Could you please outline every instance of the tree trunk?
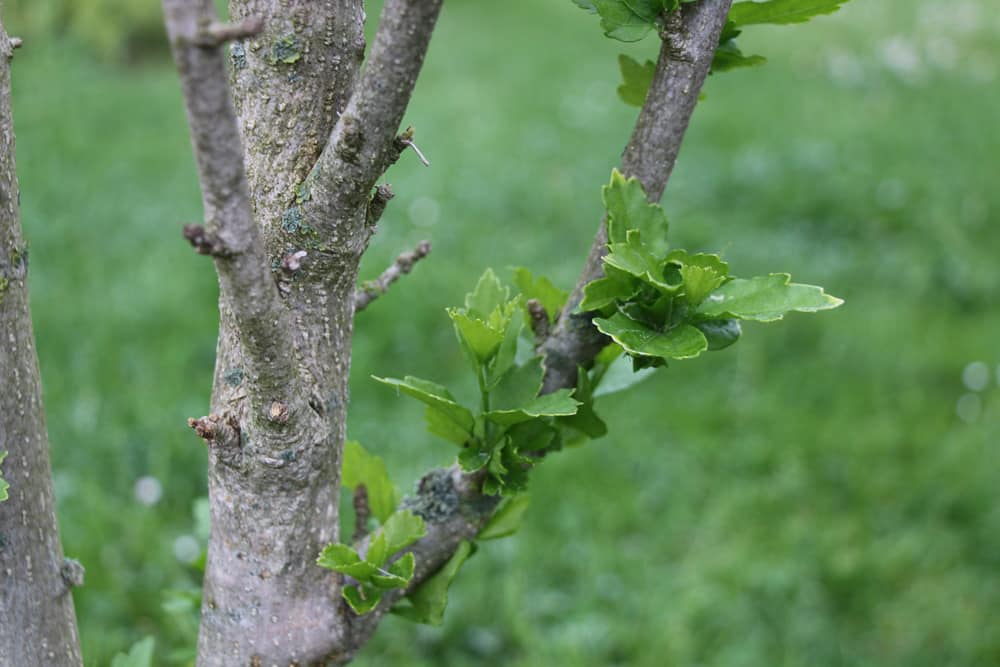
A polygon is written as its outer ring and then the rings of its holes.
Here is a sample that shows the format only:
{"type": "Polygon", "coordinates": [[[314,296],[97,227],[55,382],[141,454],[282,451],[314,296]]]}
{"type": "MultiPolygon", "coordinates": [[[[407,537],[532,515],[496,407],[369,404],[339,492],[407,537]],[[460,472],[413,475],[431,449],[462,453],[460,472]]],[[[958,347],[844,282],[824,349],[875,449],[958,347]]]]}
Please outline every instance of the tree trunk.
{"type": "Polygon", "coordinates": [[[10,62],[13,44],[0,23],[0,389],[0,450],[9,452],[0,469],[10,486],[8,499],[0,503],[0,665],[20,666],[41,665],[57,667],[82,665],[71,591],[72,586],[82,582],[82,569],[74,562],[64,560],[57,527],[40,378],[30,315],[27,283],[28,251],[20,230],[18,185],[15,170],[15,145],[10,99],[10,62]]]}

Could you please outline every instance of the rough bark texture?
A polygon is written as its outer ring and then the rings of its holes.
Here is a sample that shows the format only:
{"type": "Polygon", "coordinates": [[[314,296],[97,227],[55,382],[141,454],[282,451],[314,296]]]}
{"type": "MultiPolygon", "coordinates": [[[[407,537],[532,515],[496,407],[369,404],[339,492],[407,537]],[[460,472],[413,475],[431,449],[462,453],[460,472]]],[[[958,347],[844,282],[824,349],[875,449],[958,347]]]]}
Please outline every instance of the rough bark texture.
{"type": "MultiPolygon", "coordinates": [[[[630,140],[623,154],[620,171],[626,176],[639,178],[650,201],[659,202],[674,167],[686,130],[711,64],[732,0],[703,0],[685,5],[669,16],[661,33],[663,40],[653,80],[630,140]]],[[[608,341],[591,323],[592,315],[575,312],[582,300],[584,285],[604,275],[602,259],[606,253],[607,236],[606,227],[602,221],[583,270],[555,329],[540,349],[546,360],[545,391],[551,391],[575,385],[578,365],[587,367],[608,341]]]]}
{"type": "Polygon", "coordinates": [[[395,136],[417,77],[441,0],[388,0],[365,72],[361,75],[364,17],[361,0],[231,0],[229,13],[240,25],[263,26],[260,32],[231,43],[227,59],[216,36],[242,36],[241,30],[217,27],[211,0],[164,0],[168,31],[181,78],[201,181],[207,222],[195,245],[213,254],[220,279],[220,331],[211,415],[190,422],[210,447],[209,486],[212,520],[199,642],[199,665],[315,665],[347,662],[357,644],[348,637],[350,613],[339,594],[339,577],[314,563],[324,545],[337,541],[340,462],[344,437],[357,270],[371,234],[369,206],[375,181],[400,152],[395,136]],[[230,100],[230,77],[236,105],[230,100]]]}
{"type": "Polygon", "coordinates": [[[0,503],[0,665],[78,666],[82,664],[71,592],[74,564],[64,561],[57,528],[40,379],[29,308],[27,280],[29,254],[20,230],[18,185],[15,173],[15,146],[10,101],[10,74],[11,42],[0,23],[0,450],[9,452],[2,466],[4,477],[10,484],[9,499],[0,503]]]}

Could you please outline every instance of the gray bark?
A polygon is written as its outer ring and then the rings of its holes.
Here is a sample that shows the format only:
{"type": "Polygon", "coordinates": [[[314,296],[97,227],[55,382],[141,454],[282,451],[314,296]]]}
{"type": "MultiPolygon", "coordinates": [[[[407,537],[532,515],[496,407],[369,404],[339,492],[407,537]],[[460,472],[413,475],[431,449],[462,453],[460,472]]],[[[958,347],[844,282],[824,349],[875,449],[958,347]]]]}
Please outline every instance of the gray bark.
{"type": "Polygon", "coordinates": [[[78,666],[82,664],[71,592],[72,585],[78,582],[78,565],[64,560],[57,527],[42,392],[30,314],[27,283],[28,253],[20,228],[18,183],[15,172],[15,143],[10,101],[10,62],[13,44],[0,23],[0,389],[0,450],[9,452],[1,470],[10,487],[8,500],[0,502],[0,665],[78,666]]]}

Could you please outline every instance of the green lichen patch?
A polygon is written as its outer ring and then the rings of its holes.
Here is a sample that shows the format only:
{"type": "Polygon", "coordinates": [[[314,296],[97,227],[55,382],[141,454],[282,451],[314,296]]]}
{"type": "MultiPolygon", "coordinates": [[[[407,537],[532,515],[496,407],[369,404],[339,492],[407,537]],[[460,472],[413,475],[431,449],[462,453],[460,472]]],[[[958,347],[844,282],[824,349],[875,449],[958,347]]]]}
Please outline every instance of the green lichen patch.
{"type": "Polygon", "coordinates": [[[238,367],[234,367],[226,371],[223,376],[224,381],[231,387],[237,387],[242,383],[244,376],[244,372],[242,368],[238,367]]]}
{"type": "Polygon", "coordinates": [[[304,217],[300,207],[296,205],[291,207],[285,211],[282,217],[282,229],[289,233],[297,233],[303,226],[304,217]]]}
{"type": "Polygon", "coordinates": [[[441,523],[452,517],[459,510],[460,500],[449,471],[445,469],[436,469],[427,474],[419,481],[416,495],[404,498],[400,508],[409,510],[430,523],[441,523]]]}
{"type": "Polygon", "coordinates": [[[234,42],[230,48],[230,54],[232,65],[235,71],[245,69],[247,64],[246,59],[246,50],[244,45],[239,42],[234,42]]]}
{"type": "Polygon", "coordinates": [[[302,57],[301,44],[297,36],[293,34],[282,36],[273,42],[267,56],[267,60],[271,65],[286,64],[293,64],[299,61],[302,57]]]}

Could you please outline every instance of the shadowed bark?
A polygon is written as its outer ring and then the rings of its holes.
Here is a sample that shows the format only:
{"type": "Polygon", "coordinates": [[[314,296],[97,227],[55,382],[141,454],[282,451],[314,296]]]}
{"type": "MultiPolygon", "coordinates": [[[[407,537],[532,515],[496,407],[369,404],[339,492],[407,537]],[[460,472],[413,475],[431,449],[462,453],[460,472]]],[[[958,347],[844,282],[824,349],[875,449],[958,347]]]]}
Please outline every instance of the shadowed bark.
{"type": "Polygon", "coordinates": [[[10,486],[8,500],[0,502],[0,665],[71,667],[82,665],[71,589],[80,583],[79,565],[64,559],[57,528],[41,385],[30,314],[28,292],[28,250],[20,229],[18,184],[15,172],[15,145],[10,100],[10,63],[13,45],[0,22],[0,450],[8,453],[0,468],[10,486]]]}

